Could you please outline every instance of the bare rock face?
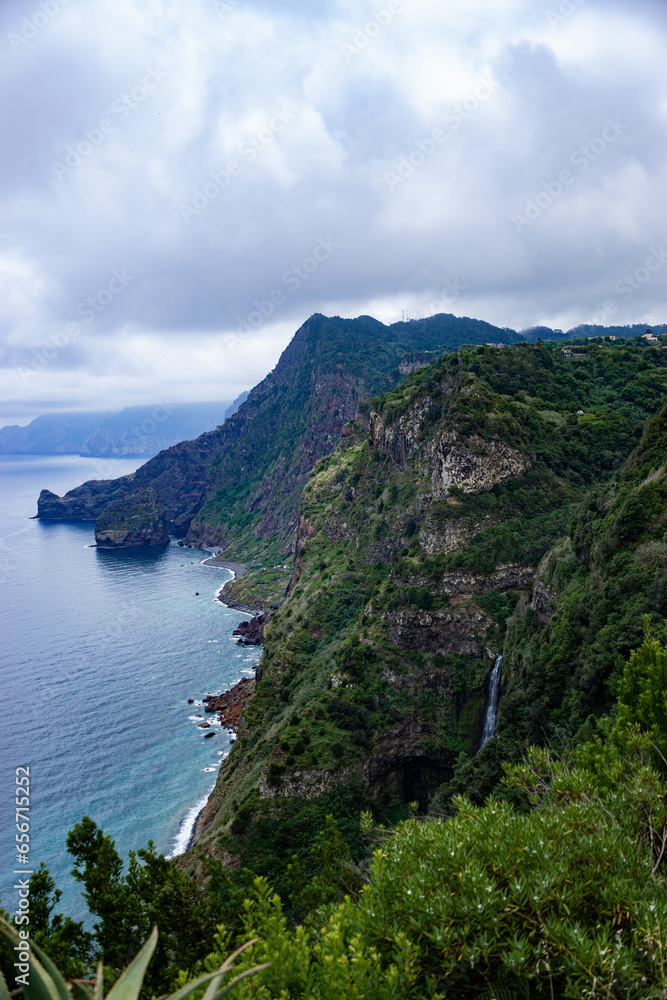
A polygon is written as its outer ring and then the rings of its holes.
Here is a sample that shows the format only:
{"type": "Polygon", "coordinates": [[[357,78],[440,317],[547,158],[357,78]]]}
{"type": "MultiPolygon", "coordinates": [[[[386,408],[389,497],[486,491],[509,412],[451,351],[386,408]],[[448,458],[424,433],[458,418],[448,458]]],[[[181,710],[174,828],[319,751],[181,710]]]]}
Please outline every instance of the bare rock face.
{"type": "Polygon", "coordinates": [[[520,476],[530,468],[530,461],[517,449],[500,440],[485,441],[474,434],[465,444],[451,440],[444,434],[430,447],[434,492],[448,492],[453,486],[467,493],[479,493],[490,489],[495,485],[520,476]]]}
{"type": "Polygon", "coordinates": [[[165,508],[158,498],[157,492],[151,488],[112,501],[98,517],[95,527],[95,536],[98,547],[107,548],[145,547],[165,544],[169,543],[169,534],[166,523],[165,508]]]}
{"type": "Polygon", "coordinates": [[[383,613],[383,619],[388,623],[388,633],[392,642],[402,651],[415,650],[445,654],[450,653],[461,655],[484,656],[485,637],[492,619],[471,601],[462,605],[446,609],[423,611],[404,610],[383,613]]]}
{"type": "Polygon", "coordinates": [[[462,439],[457,427],[446,422],[424,442],[423,433],[432,400],[426,397],[412,405],[396,424],[388,424],[381,415],[372,412],[370,416],[370,434],[372,443],[390,455],[398,465],[406,466],[413,460],[431,470],[431,488],[434,496],[447,496],[451,489],[458,489],[465,493],[481,493],[496,485],[521,476],[531,467],[530,458],[501,438],[485,440],[476,433],[462,439]]]}
{"type": "Polygon", "coordinates": [[[219,695],[209,695],[204,698],[207,713],[218,712],[222,726],[238,733],[242,713],[248,701],[255,689],[255,681],[245,677],[229,690],[219,695]]]}

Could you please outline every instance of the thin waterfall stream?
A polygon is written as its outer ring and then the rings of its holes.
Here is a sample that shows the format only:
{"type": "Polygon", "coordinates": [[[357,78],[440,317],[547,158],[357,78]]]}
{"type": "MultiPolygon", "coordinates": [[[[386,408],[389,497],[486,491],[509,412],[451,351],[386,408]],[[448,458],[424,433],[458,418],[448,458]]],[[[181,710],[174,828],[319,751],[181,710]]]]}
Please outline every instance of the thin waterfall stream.
{"type": "Polygon", "coordinates": [[[486,744],[495,734],[497,718],[500,687],[501,669],[504,655],[500,654],[496,660],[491,675],[489,685],[489,696],[481,742],[479,750],[481,751],[486,744]]]}

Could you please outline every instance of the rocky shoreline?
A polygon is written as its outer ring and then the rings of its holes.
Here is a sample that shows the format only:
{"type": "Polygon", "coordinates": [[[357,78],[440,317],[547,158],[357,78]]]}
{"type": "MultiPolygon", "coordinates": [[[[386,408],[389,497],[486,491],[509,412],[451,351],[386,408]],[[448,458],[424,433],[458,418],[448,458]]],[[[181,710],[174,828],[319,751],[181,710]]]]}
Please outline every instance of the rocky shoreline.
{"type": "MultiPolygon", "coordinates": [[[[250,696],[255,690],[255,680],[248,678],[243,678],[233,687],[219,695],[207,695],[202,699],[207,713],[218,712],[220,721],[223,727],[237,734],[241,719],[242,713],[250,696]]],[[[206,804],[199,812],[195,818],[190,836],[184,854],[196,846],[200,833],[200,825],[206,810],[206,804]]]]}
{"type": "MultiPolygon", "coordinates": [[[[207,695],[202,699],[206,713],[218,712],[222,726],[236,734],[240,723],[242,712],[255,687],[255,680],[248,678],[244,678],[226,691],[217,695],[207,695]]],[[[233,581],[228,581],[217,595],[217,599],[226,606],[254,615],[250,622],[242,622],[232,634],[240,637],[238,641],[240,645],[261,645],[261,628],[264,623],[264,616],[255,609],[242,606],[225,599],[225,588],[233,581]]],[[[245,577],[249,572],[248,568],[242,564],[219,559],[215,555],[203,561],[204,565],[231,570],[234,574],[233,579],[245,577]]],[[[204,805],[195,818],[190,836],[184,854],[195,847],[200,835],[200,825],[206,810],[204,805]]]]}
{"type": "Polygon", "coordinates": [[[218,712],[221,725],[237,734],[242,712],[250,696],[254,690],[255,682],[249,678],[244,678],[231,688],[219,695],[207,695],[203,700],[205,704],[205,712],[209,713],[218,712]]]}
{"type": "Polygon", "coordinates": [[[199,812],[195,818],[191,834],[184,852],[185,854],[195,846],[199,836],[199,826],[205,810],[205,805],[199,812]]]}
{"type": "Polygon", "coordinates": [[[240,636],[236,644],[244,646],[259,646],[263,644],[263,627],[266,621],[266,617],[263,613],[254,617],[249,621],[242,621],[232,634],[234,636],[240,636]]]}

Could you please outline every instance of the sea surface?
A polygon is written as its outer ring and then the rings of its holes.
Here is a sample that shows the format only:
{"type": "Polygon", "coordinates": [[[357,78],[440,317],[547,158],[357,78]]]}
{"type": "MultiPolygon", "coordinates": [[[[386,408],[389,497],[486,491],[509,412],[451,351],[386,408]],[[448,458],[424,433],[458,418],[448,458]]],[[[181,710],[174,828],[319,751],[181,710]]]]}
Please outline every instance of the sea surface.
{"type": "Polygon", "coordinates": [[[245,676],[252,676],[260,650],[238,647],[230,634],[245,615],[222,605],[215,597],[233,573],[202,564],[210,553],[173,544],[153,549],[113,552],[95,549],[93,524],[50,523],[33,520],[41,487],[61,494],[90,478],[113,478],[131,472],[142,462],[71,457],[0,457],[0,905],[13,912],[17,902],[14,870],[27,867],[17,862],[14,819],[16,767],[30,766],[30,869],[45,861],[63,894],[60,909],[79,919],[87,914],[80,887],[70,876],[73,860],[66,852],[66,833],[86,814],[112,836],[122,857],[154,840],[157,850],[169,855],[185,849],[197,814],[214,784],[217,770],[230,748],[232,737],[216,723],[214,738],[204,739],[202,696],[225,690],[245,676]]]}

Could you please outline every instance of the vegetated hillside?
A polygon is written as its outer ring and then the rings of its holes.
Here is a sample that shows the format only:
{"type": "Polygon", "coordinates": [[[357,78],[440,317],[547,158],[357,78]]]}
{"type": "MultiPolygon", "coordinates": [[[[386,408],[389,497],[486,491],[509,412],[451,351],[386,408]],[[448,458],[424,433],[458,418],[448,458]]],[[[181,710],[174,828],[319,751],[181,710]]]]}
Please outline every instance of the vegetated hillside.
{"type": "Polygon", "coordinates": [[[506,647],[507,681],[500,714],[501,730],[537,742],[545,731],[582,738],[592,731],[590,718],[613,703],[624,664],[642,639],[642,615],[651,614],[653,635],[664,638],[667,597],[667,405],[658,414],[647,424],[641,443],[611,482],[592,488],[569,525],[567,533],[542,559],[537,574],[531,603],[519,608],[510,623],[506,647]]]}
{"type": "Polygon", "coordinates": [[[207,543],[225,547],[229,554],[248,560],[259,545],[265,550],[270,545],[283,555],[292,548],[301,492],[314,463],[337,445],[343,424],[355,416],[360,400],[396,386],[407,372],[445,350],[470,341],[479,343],[491,339],[511,344],[523,340],[518,334],[478,321],[444,315],[388,327],[369,317],[347,320],[314,315],[300,328],[272,373],[252,390],[243,406],[219,428],[161,453],[128,478],[112,481],[91,481],[60,498],[45,490],[40,497],[39,516],[45,519],[95,520],[111,500],[153,486],[164,505],[171,528],[194,544],[207,543]]]}
{"type": "Polygon", "coordinates": [[[593,324],[581,324],[567,331],[567,340],[582,337],[613,336],[619,338],[630,338],[639,337],[650,331],[657,336],[667,335],[667,325],[660,324],[648,327],[644,324],[630,324],[604,327],[593,324]]]}
{"type": "MultiPolygon", "coordinates": [[[[645,422],[667,397],[667,354],[641,345],[589,344],[586,358],[569,358],[555,345],[527,345],[505,350],[481,348],[447,356],[407,378],[400,388],[373,401],[344,432],[338,451],[320,461],[305,490],[301,506],[296,567],[288,598],[268,625],[257,690],[245,713],[243,732],[223,766],[205,815],[202,843],[259,871],[269,862],[274,885],[294,848],[293,834],[315,814],[334,812],[342,823],[356,805],[371,802],[379,815],[394,819],[407,801],[445,805],[457,782],[468,782],[472,794],[496,779],[503,739],[492,741],[476,758],[489,673],[496,655],[505,649],[511,679],[503,691],[501,725],[511,730],[510,750],[549,736],[564,725],[562,702],[574,701],[581,668],[577,638],[550,657],[549,633],[538,633],[540,660],[532,649],[539,611],[554,575],[545,570],[544,555],[573,530],[574,563],[562,572],[573,587],[578,573],[599,584],[581,536],[590,506],[589,496],[618,497],[619,511],[627,509],[613,478],[639,442],[645,422]],[[549,683],[550,703],[537,687],[549,683]],[[537,710],[540,724],[525,725],[537,710]]],[[[662,549],[641,547],[641,526],[631,535],[613,519],[613,504],[605,514],[609,537],[624,539],[621,558],[638,567],[635,575],[622,575],[620,563],[610,563],[610,594],[618,581],[628,588],[628,643],[638,645],[642,611],[664,615],[664,589],[652,591],[647,567],[661,565],[662,549]]],[[[641,459],[654,435],[665,449],[659,418],[617,482],[639,481],[659,459],[641,459]]],[[[611,705],[606,688],[590,689],[586,713],[600,714],[611,705]]],[[[663,480],[649,477],[639,494],[654,503],[663,480]]],[[[607,673],[608,677],[625,656],[623,646],[607,673]]],[[[659,505],[647,529],[662,523],[659,505]]]]}

